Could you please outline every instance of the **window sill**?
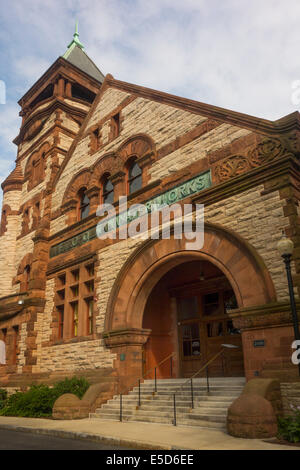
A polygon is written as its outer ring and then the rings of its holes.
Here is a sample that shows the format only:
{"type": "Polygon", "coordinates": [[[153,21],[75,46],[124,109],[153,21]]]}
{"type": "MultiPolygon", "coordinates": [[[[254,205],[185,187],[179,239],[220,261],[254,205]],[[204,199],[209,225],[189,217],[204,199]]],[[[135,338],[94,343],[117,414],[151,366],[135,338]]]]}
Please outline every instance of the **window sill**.
{"type": "Polygon", "coordinates": [[[91,341],[99,339],[99,336],[96,334],[92,334],[90,335],[77,337],[66,339],[56,340],[51,343],[51,346],[56,346],[68,344],[74,344],[84,342],[91,341]]]}

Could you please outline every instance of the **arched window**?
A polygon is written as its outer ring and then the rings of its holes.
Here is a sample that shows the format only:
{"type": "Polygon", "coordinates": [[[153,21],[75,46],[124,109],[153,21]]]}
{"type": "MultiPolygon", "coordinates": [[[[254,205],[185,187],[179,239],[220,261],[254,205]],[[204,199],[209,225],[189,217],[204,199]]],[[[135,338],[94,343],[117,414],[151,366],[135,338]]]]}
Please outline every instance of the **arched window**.
{"type": "Polygon", "coordinates": [[[128,168],[128,193],[130,194],[138,190],[142,187],[142,170],[139,166],[135,159],[134,159],[130,161],[128,168]]]}
{"type": "Polygon", "coordinates": [[[90,201],[87,195],[86,194],[86,188],[82,188],[79,192],[79,220],[83,220],[85,218],[89,215],[90,207],[90,201]]]}
{"type": "Polygon", "coordinates": [[[102,203],[105,204],[113,204],[114,200],[114,189],[113,185],[109,179],[110,174],[105,174],[102,179],[102,203]]]}

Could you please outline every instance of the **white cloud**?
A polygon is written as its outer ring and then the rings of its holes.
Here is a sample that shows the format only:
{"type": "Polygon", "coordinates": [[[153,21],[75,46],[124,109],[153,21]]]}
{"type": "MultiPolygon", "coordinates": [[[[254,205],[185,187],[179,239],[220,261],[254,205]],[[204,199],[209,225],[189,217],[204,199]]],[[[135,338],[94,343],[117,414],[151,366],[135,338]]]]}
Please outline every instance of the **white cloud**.
{"type": "Polygon", "coordinates": [[[4,10],[4,18],[15,25],[15,43],[10,43],[14,51],[14,67],[20,79],[22,74],[26,82],[33,81],[49,66],[50,62],[63,53],[73,33],[75,18],[79,19],[81,40],[86,46],[86,50],[104,73],[110,72],[117,78],[167,91],[243,112],[274,119],[295,110],[290,101],[290,87],[292,82],[300,77],[300,65],[297,60],[299,39],[298,22],[300,7],[298,0],[289,0],[288,4],[277,0],[251,0],[228,0],[224,3],[217,0],[150,0],[67,0],[63,4],[57,0],[47,0],[42,2],[38,0],[12,0],[9,9],[4,10]],[[22,41],[22,47],[17,46],[22,41]]]}
{"type": "MultiPolygon", "coordinates": [[[[86,47],[86,51],[104,73],[112,73],[115,78],[146,86],[268,119],[277,119],[297,109],[291,100],[293,82],[300,79],[300,60],[298,56],[300,38],[299,31],[300,2],[296,0],[285,2],[278,0],[228,0],[221,2],[217,0],[113,0],[55,0],[11,0],[8,9],[6,0],[0,0],[2,27],[0,31],[0,40],[6,61],[2,66],[6,70],[11,102],[15,103],[58,56],[64,53],[74,31],[75,19],[79,20],[80,39],[86,47]]],[[[0,106],[1,171],[5,172],[8,162],[14,160],[16,150],[10,142],[18,132],[18,105],[0,106]]]]}
{"type": "Polygon", "coordinates": [[[41,77],[46,70],[50,67],[51,63],[41,57],[32,55],[23,57],[15,59],[14,64],[15,71],[23,82],[26,81],[28,89],[35,83],[33,82],[37,81],[41,77]]]}
{"type": "MultiPolygon", "coordinates": [[[[12,170],[14,166],[14,161],[16,157],[17,147],[13,144],[12,140],[16,137],[18,133],[18,129],[20,125],[20,118],[18,118],[18,114],[19,110],[17,105],[5,104],[7,105],[0,105],[0,146],[1,150],[0,157],[0,185],[12,170]]],[[[2,203],[2,191],[0,191],[0,208],[2,203]]]]}

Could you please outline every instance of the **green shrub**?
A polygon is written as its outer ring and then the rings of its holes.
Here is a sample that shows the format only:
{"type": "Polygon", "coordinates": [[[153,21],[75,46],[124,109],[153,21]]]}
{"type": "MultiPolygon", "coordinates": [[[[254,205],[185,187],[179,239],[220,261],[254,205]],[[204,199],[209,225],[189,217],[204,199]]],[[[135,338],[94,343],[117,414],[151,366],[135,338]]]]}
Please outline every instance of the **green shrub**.
{"type": "Polygon", "coordinates": [[[90,385],[86,380],[86,379],[73,377],[57,383],[51,388],[44,384],[36,385],[32,385],[30,389],[26,392],[17,392],[9,397],[0,411],[0,415],[11,416],[34,417],[51,417],[53,406],[58,397],[66,393],[72,393],[81,398],[90,385]]]}
{"type": "Polygon", "coordinates": [[[7,390],[5,389],[0,389],[0,400],[5,401],[7,398],[7,390]]]}
{"type": "Polygon", "coordinates": [[[294,443],[300,442],[300,407],[296,408],[291,405],[291,407],[293,410],[293,415],[288,417],[278,419],[278,432],[279,436],[288,441],[294,443]]]}
{"type": "Polygon", "coordinates": [[[90,385],[88,381],[84,378],[81,378],[73,377],[70,379],[66,378],[65,380],[59,382],[54,385],[54,390],[58,393],[58,397],[66,393],[72,393],[79,397],[81,399],[89,387],[90,385]]]}
{"type": "Polygon", "coordinates": [[[53,404],[56,398],[52,388],[51,390],[47,385],[40,384],[42,385],[34,385],[26,392],[17,392],[9,397],[4,408],[0,412],[1,415],[12,416],[35,417],[47,417],[51,416],[53,404]]]}

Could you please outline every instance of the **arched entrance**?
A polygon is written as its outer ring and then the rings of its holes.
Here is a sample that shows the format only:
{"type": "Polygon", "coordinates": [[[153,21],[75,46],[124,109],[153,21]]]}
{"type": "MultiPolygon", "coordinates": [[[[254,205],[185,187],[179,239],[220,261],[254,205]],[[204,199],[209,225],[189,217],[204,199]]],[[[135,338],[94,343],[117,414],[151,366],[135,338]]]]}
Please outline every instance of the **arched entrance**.
{"type": "Polygon", "coordinates": [[[171,359],[160,365],[157,369],[157,376],[161,378],[174,377],[189,377],[196,373],[205,363],[222,349],[222,344],[230,344],[237,347],[224,350],[224,355],[217,358],[209,367],[209,376],[244,376],[244,371],[241,332],[233,326],[233,322],[229,315],[229,311],[238,307],[236,298],[230,283],[222,271],[210,262],[202,260],[184,262],[172,269],[161,278],[153,289],[148,298],[145,308],[142,328],[152,330],[144,347],[144,373],[151,370],[172,353],[176,354],[171,364],[171,359]]]}
{"type": "Polygon", "coordinates": [[[108,347],[114,350],[118,357],[116,364],[118,374],[129,382],[135,377],[140,377],[143,370],[142,352],[145,344],[151,334],[151,327],[145,329],[144,316],[148,301],[154,288],[165,275],[175,268],[179,269],[184,263],[195,262],[206,262],[214,266],[230,285],[239,308],[263,305],[276,301],[275,289],[269,273],[262,259],[249,243],[236,234],[222,227],[205,223],[204,247],[200,250],[190,250],[186,245],[191,239],[174,239],[148,240],[132,253],[118,275],[110,294],[106,313],[104,338],[108,347]]]}

